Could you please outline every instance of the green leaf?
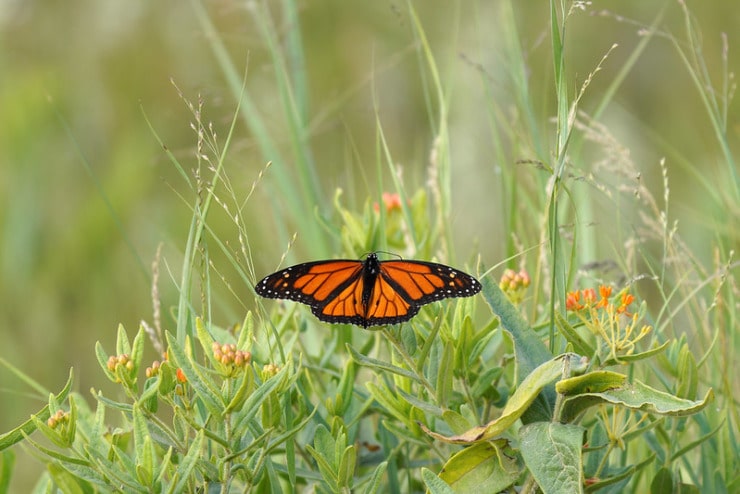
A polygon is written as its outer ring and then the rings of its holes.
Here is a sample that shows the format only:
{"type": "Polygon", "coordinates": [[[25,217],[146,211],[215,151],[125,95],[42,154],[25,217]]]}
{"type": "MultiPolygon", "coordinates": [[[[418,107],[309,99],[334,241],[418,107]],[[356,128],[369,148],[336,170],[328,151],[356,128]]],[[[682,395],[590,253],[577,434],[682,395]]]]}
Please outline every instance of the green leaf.
{"type": "Polygon", "coordinates": [[[588,486],[585,490],[587,492],[597,492],[608,486],[618,484],[628,479],[637,472],[654,462],[656,455],[652,454],[639,463],[635,464],[623,469],[610,477],[605,478],[595,483],[588,486]]]}
{"type": "Polygon", "coordinates": [[[131,345],[126,332],[123,325],[119,323],[117,331],[116,354],[120,356],[125,354],[131,357],[132,353],[131,345]]]}
{"type": "Polygon", "coordinates": [[[652,357],[660,353],[670,345],[671,341],[669,340],[662,345],[658,346],[644,352],[628,355],[621,355],[616,359],[606,359],[603,364],[604,366],[617,365],[636,362],[642,360],[652,357]]]}
{"type": "Polygon", "coordinates": [[[412,372],[385,362],[368,357],[359,353],[348,344],[346,346],[353,360],[360,365],[384,372],[388,372],[408,378],[420,383],[421,383],[421,378],[412,372]]]}
{"type": "Polygon", "coordinates": [[[90,462],[86,460],[71,456],[65,455],[53,449],[48,448],[36,442],[32,439],[30,437],[26,437],[26,441],[32,446],[39,451],[43,453],[49,457],[62,463],[80,465],[86,466],[90,464],[90,462]]]}
{"type": "Polygon", "coordinates": [[[244,372],[240,379],[239,387],[231,400],[223,412],[227,414],[234,410],[241,408],[244,402],[254,390],[254,386],[255,380],[253,367],[247,366],[244,370],[244,372]]]}
{"type": "Polygon", "coordinates": [[[687,344],[684,344],[680,350],[677,368],[678,374],[678,388],[676,392],[677,397],[687,398],[696,396],[698,384],[698,377],[696,360],[690,351],[687,344]]]}
{"type": "Polygon", "coordinates": [[[141,325],[134,339],[132,347],[130,356],[134,366],[132,372],[135,376],[141,366],[144,351],[145,343],[145,330],[143,325],[141,325]]]}
{"type": "Polygon", "coordinates": [[[322,477],[334,491],[338,490],[339,484],[339,477],[337,472],[338,466],[335,461],[336,459],[337,442],[328,430],[323,425],[319,425],[316,430],[314,436],[314,446],[307,445],[306,448],[317,463],[322,477]]]}
{"type": "Polygon", "coordinates": [[[136,403],[140,406],[145,407],[149,412],[156,413],[158,406],[157,394],[161,380],[161,372],[158,377],[147,379],[144,383],[144,390],[137,400],[136,403]]]}
{"type": "MultiPolygon", "coordinates": [[[[239,421],[234,425],[234,434],[242,433],[243,427],[247,427],[250,422],[261,408],[264,401],[271,397],[272,392],[278,394],[280,390],[288,385],[291,379],[297,378],[298,372],[293,372],[292,361],[289,360],[278,373],[271,377],[255,390],[244,402],[242,409],[243,414],[239,416],[239,421]]],[[[277,408],[279,411],[279,402],[277,408]]]]}
{"type": "Polygon", "coordinates": [[[688,400],[652,388],[638,381],[631,384],[627,384],[622,387],[594,393],[585,393],[566,399],[563,404],[562,421],[568,422],[588,407],[603,403],[621,406],[635,410],[639,410],[653,414],[673,416],[684,416],[696,413],[703,409],[713,398],[713,391],[710,387],[703,400],[698,401],[688,400]]]}
{"type": "MultiPolygon", "coordinates": [[[[48,403],[29,419],[19,426],[1,435],[0,436],[0,452],[19,442],[25,437],[31,435],[37,428],[38,421],[45,423],[49,418],[51,414],[48,403]]],[[[70,392],[73,382],[73,369],[70,367],[70,373],[67,382],[64,387],[54,398],[58,402],[64,401],[70,392]]]]}
{"type": "Polygon", "coordinates": [[[442,417],[452,431],[458,434],[462,434],[473,426],[463,415],[453,410],[446,410],[442,417]]]}
{"type": "Polygon", "coordinates": [[[422,478],[428,489],[431,494],[455,494],[455,492],[446,482],[441,479],[430,470],[426,468],[422,468],[422,478]]]}
{"type": "Polygon", "coordinates": [[[175,389],[177,384],[176,375],[176,369],[172,363],[167,361],[161,363],[157,379],[157,391],[162,396],[167,396],[175,389]]]}
{"type": "Polygon", "coordinates": [[[589,356],[594,355],[595,350],[573,327],[561,313],[556,311],[555,316],[556,325],[567,341],[573,345],[573,351],[581,355],[585,355],[589,356]]]}
{"type": "Polygon", "coordinates": [[[674,491],[673,478],[671,472],[668,468],[663,467],[656,472],[650,485],[650,494],[672,494],[674,491]]]}
{"type": "Polygon", "coordinates": [[[338,484],[340,488],[347,489],[352,489],[354,476],[357,457],[356,452],[356,448],[352,445],[345,448],[342,454],[337,471],[338,484]]]}
{"type": "Polygon", "coordinates": [[[181,368],[187,379],[189,384],[196,393],[211,414],[217,419],[221,418],[225,404],[222,400],[218,388],[212,380],[200,371],[196,365],[190,359],[175,338],[169,332],[165,332],[165,334],[171,357],[176,366],[181,368]]]}
{"type": "Polygon", "coordinates": [[[9,491],[9,487],[15,461],[15,453],[11,450],[5,450],[0,453],[0,494],[7,494],[9,491]]]}
{"type": "Polygon", "coordinates": [[[391,391],[387,388],[385,384],[377,385],[374,383],[369,382],[365,384],[372,396],[378,401],[385,411],[393,416],[401,422],[408,424],[408,417],[410,405],[403,400],[396,398],[391,391]]]}
{"type": "MultiPolygon", "coordinates": [[[[500,318],[502,327],[511,337],[514,345],[516,368],[516,381],[518,385],[540,365],[552,359],[552,355],[521,315],[518,310],[508,299],[498,286],[488,276],[482,279],[482,293],[486,302],[494,313],[500,318]]],[[[555,401],[555,393],[554,389],[549,388],[538,398],[536,403],[525,416],[527,422],[541,420],[546,421],[550,420],[555,401]]]]}
{"type": "Polygon", "coordinates": [[[47,470],[52,478],[56,487],[66,494],[82,494],[94,492],[92,486],[73,475],[61,466],[52,462],[47,464],[47,470]]]}
{"type": "Polygon", "coordinates": [[[101,343],[98,340],[95,345],[95,351],[96,357],[101,368],[105,374],[112,382],[117,383],[118,380],[114,373],[108,369],[108,363],[109,355],[105,351],[101,343]]]}
{"type": "Polygon", "coordinates": [[[340,401],[334,412],[336,415],[343,416],[352,402],[357,365],[352,359],[346,363],[337,387],[337,393],[340,401]]]}
{"type": "Polygon", "coordinates": [[[179,479],[174,487],[173,492],[186,492],[186,486],[190,480],[190,475],[202,454],[201,448],[202,449],[204,441],[204,431],[200,430],[194,438],[186,455],[181,460],[177,469],[179,479]]]}
{"type": "Polygon", "coordinates": [[[546,422],[539,422],[523,426],[519,432],[521,453],[528,468],[537,482],[543,493],[583,493],[583,488],[582,460],[581,451],[585,429],[577,425],[546,422]]]}
{"type": "Polygon", "coordinates": [[[449,397],[453,387],[454,363],[455,350],[452,341],[447,341],[443,348],[437,376],[436,389],[436,393],[437,403],[444,405],[449,403],[449,397]]]}
{"type": "Polygon", "coordinates": [[[362,494],[374,494],[378,493],[381,485],[382,479],[388,465],[388,461],[384,461],[377,466],[369,480],[368,484],[362,494]]]}
{"type": "Polygon", "coordinates": [[[472,428],[461,434],[447,437],[431,431],[421,424],[422,429],[432,437],[445,442],[460,444],[465,444],[485,441],[502,434],[515,422],[520,418],[544,387],[562,375],[565,364],[575,371],[585,365],[578,356],[571,354],[565,354],[541,365],[525,378],[510,398],[503,410],[501,416],[485,425],[472,428]]]}
{"type": "Polygon", "coordinates": [[[133,429],[135,453],[136,472],[139,481],[146,486],[152,483],[154,475],[154,453],[152,449],[151,437],[147,425],[146,418],[139,405],[134,405],[133,410],[133,429]]]}
{"type": "Polygon", "coordinates": [[[516,459],[505,455],[500,449],[507,444],[505,439],[493,442],[479,443],[464,449],[455,454],[447,461],[439,475],[456,493],[467,493],[472,492],[489,493],[505,491],[519,477],[519,470],[516,459]]]}
{"type": "Polygon", "coordinates": [[[557,382],[555,387],[557,392],[564,395],[575,395],[584,393],[601,392],[620,387],[626,382],[627,376],[614,372],[601,370],[590,372],[586,374],[561,380],[557,382]]]}
{"type": "Polygon", "coordinates": [[[214,352],[213,347],[214,340],[210,333],[206,328],[202,318],[196,316],[195,325],[197,338],[201,346],[204,355],[211,363],[215,368],[220,362],[217,364],[213,355],[214,352]]]}

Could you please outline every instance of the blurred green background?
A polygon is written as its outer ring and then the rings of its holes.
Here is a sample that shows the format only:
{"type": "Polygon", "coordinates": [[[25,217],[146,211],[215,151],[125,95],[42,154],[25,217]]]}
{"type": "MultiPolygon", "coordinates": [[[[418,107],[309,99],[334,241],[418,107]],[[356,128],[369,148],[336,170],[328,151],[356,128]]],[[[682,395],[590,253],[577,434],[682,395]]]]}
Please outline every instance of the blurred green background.
{"type": "MultiPolygon", "coordinates": [[[[58,2],[0,1],[0,268],[0,356],[53,391],[64,384],[70,366],[75,368],[77,389],[107,388],[93,354],[96,340],[112,350],[119,322],[133,333],[142,319],[151,321],[150,267],[159,243],[163,243],[162,291],[167,329],[176,295],[168,268],[176,279],[191,216],[188,190],[146,121],[188,171],[196,166],[197,138],[189,124],[194,118],[172,82],[194,103],[203,98],[203,119],[225,138],[237,105],[238,92],[219,57],[228,54],[254,106],[248,111],[262,118],[275,146],[267,150],[241,116],[225,162],[238,196],[243,198],[267,161],[291,171],[296,166],[290,127],[280,106],[279,83],[267,39],[285,43],[297,35],[304,52],[307,94],[296,96],[309,123],[307,139],[323,199],[307,208],[304,218],[266,216],[266,205],[279,208],[281,201],[269,170],[246,209],[258,276],[275,269],[293,231],[298,234],[290,262],[339,254],[340,246],[303,234],[319,231],[312,206],[329,215],[335,188],[344,189],[343,202],[358,209],[377,196],[377,115],[410,192],[424,186],[434,135],[424,89],[425,65],[415,44],[407,4],[393,1],[312,1],[300,3],[296,18],[286,17],[283,2],[82,1],[58,2]],[[273,27],[264,33],[266,14],[273,27]]],[[[696,177],[722,189],[731,179],[697,90],[669,37],[655,35],[628,74],[621,72],[651,26],[685,40],[685,18],[676,1],[597,1],[571,17],[566,40],[569,79],[575,92],[614,42],[619,44],[593,80],[581,103],[582,110],[593,112],[616,77],[625,77],[599,119],[628,151],[640,169],[644,183],[662,197],[659,158],[666,157],[671,189],[671,220],[679,220],[681,232],[703,264],[711,265],[714,234],[738,218],[707,197],[696,177]]],[[[489,266],[501,260],[508,233],[504,232],[497,169],[524,160],[549,160],[548,150],[536,150],[531,136],[512,136],[502,150],[491,138],[493,125],[505,133],[523,87],[508,57],[515,39],[526,56],[526,83],[540,131],[554,136],[555,100],[547,2],[455,1],[413,1],[433,52],[449,99],[454,221],[458,258],[467,260],[475,250],[489,266]]],[[[701,39],[708,73],[719,89],[723,84],[723,32],[728,35],[730,71],[739,69],[740,4],[723,0],[688,3],[701,39]]],[[[0,366],[0,432],[12,428],[43,406],[10,372],[0,366]]],[[[227,295],[222,325],[235,324],[254,303],[246,287],[234,284],[242,302],[227,295]]],[[[737,154],[740,125],[737,99],[727,106],[728,137],[737,154]]],[[[21,455],[18,473],[30,483],[41,466],[21,455]]],[[[225,221],[220,235],[236,241],[236,229],[225,221]]],[[[391,177],[380,178],[390,191],[391,177]]]]}

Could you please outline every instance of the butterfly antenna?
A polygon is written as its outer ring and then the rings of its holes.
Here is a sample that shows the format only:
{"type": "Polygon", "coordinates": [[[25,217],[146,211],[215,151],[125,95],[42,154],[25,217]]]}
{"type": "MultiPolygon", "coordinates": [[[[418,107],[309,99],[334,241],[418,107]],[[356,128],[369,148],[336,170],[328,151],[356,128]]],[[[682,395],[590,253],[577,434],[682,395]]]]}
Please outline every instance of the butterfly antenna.
{"type": "Polygon", "coordinates": [[[374,252],[377,253],[375,254],[380,253],[390,256],[395,257],[402,260],[403,258],[401,255],[387,251],[379,250],[374,252]]]}

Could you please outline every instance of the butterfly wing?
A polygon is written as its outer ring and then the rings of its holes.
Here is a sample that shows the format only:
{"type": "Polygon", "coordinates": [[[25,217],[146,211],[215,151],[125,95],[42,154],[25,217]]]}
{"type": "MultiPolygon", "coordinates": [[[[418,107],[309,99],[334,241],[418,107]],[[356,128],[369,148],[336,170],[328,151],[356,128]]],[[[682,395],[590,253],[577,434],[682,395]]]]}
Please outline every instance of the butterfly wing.
{"type": "Polygon", "coordinates": [[[256,292],[263,297],[293,300],[310,306],[314,315],[321,320],[330,323],[349,323],[363,326],[364,314],[361,302],[363,287],[363,262],[355,260],[327,260],[298,264],[272,274],[259,281],[255,287],[256,292]]]}
{"type": "Polygon", "coordinates": [[[480,283],[471,275],[442,264],[421,261],[403,260],[380,261],[380,274],[375,282],[372,301],[368,308],[367,318],[370,325],[379,324],[391,324],[411,319],[418,311],[420,306],[439,300],[452,297],[466,297],[474,295],[482,289],[480,283]]]}

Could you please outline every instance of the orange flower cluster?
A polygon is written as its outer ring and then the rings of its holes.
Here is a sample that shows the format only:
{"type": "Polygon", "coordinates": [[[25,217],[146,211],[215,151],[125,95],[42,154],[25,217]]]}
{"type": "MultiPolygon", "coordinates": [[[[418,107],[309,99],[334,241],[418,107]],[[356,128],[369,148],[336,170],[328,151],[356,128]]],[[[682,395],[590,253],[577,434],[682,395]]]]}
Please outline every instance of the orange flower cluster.
{"type": "Polygon", "coordinates": [[[593,288],[570,292],[566,296],[566,310],[574,313],[592,333],[599,336],[609,349],[610,357],[618,361],[620,355],[628,355],[634,352],[635,344],[652,331],[652,327],[648,325],[642,325],[638,330],[639,314],[633,314],[628,310],[630,305],[635,301],[635,297],[626,290],[612,297],[612,287],[601,285],[597,291],[593,288]]]}
{"type": "MultiPolygon", "coordinates": [[[[569,311],[579,311],[588,308],[600,309],[601,308],[607,308],[612,292],[612,287],[601,285],[599,288],[599,296],[598,301],[596,291],[593,287],[579,291],[568,292],[566,296],[566,309],[569,311]],[[581,304],[581,296],[584,300],[581,304]]],[[[615,309],[616,313],[625,315],[631,318],[632,314],[627,311],[627,307],[634,302],[635,297],[626,291],[622,293],[620,303],[615,309]]]]}
{"type": "Polygon", "coordinates": [[[280,367],[272,363],[266,363],[263,367],[261,375],[262,379],[266,380],[275,375],[280,371],[280,367]]]}
{"type": "MultiPolygon", "coordinates": [[[[155,377],[159,374],[162,363],[156,360],[152,362],[152,365],[145,370],[145,374],[147,378],[155,377]]],[[[187,379],[183,372],[181,368],[177,368],[176,373],[176,378],[179,383],[183,383],[187,382],[187,379]]],[[[169,361],[168,353],[166,352],[162,353],[163,362],[169,361]]]]}
{"type": "Polygon", "coordinates": [[[127,371],[133,370],[134,364],[129,355],[127,354],[124,354],[116,356],[110,356],[107,362],[107,367],[111,372],[115,372],[116,368],[121,366],[125,367],[127,371]]]}
{"type": "Polygon", "coordinates": [[[529,275],[526,270],[521,269],[518,273],[511,269],[506,269],[502,275],[499,283],[499,287],[507,296],[512,303],[517,304],[523,300],[525,291],[531,285],[531,280],[529,275]]]}
{"type": "Polygon", "coordinates": [[[69,413],[62,410],[57,410],[57,412],[47,419],[47,424],[50,428],[55,429],[60,425],[66,424],[69,420],[69,413]]]}
{"type": "Polygon", "coordinates": [[[245,352],[237,349],[235,344],[221,344],[217,342],[212,343],[213,358],[225,366],[233,366],[239,368],[245,368],[251,361],[251,352],[245,352]]]}
{"type": "MultiPolygon", "coordinates": [[[[382,201],[385,207],[387,214],[394,210],[401,210],[401,199],[399,193],[382,192],[382,201]]],[[[380,205],[376,201],[373,205],[374,212],[380,212],[380,205]]]]}

